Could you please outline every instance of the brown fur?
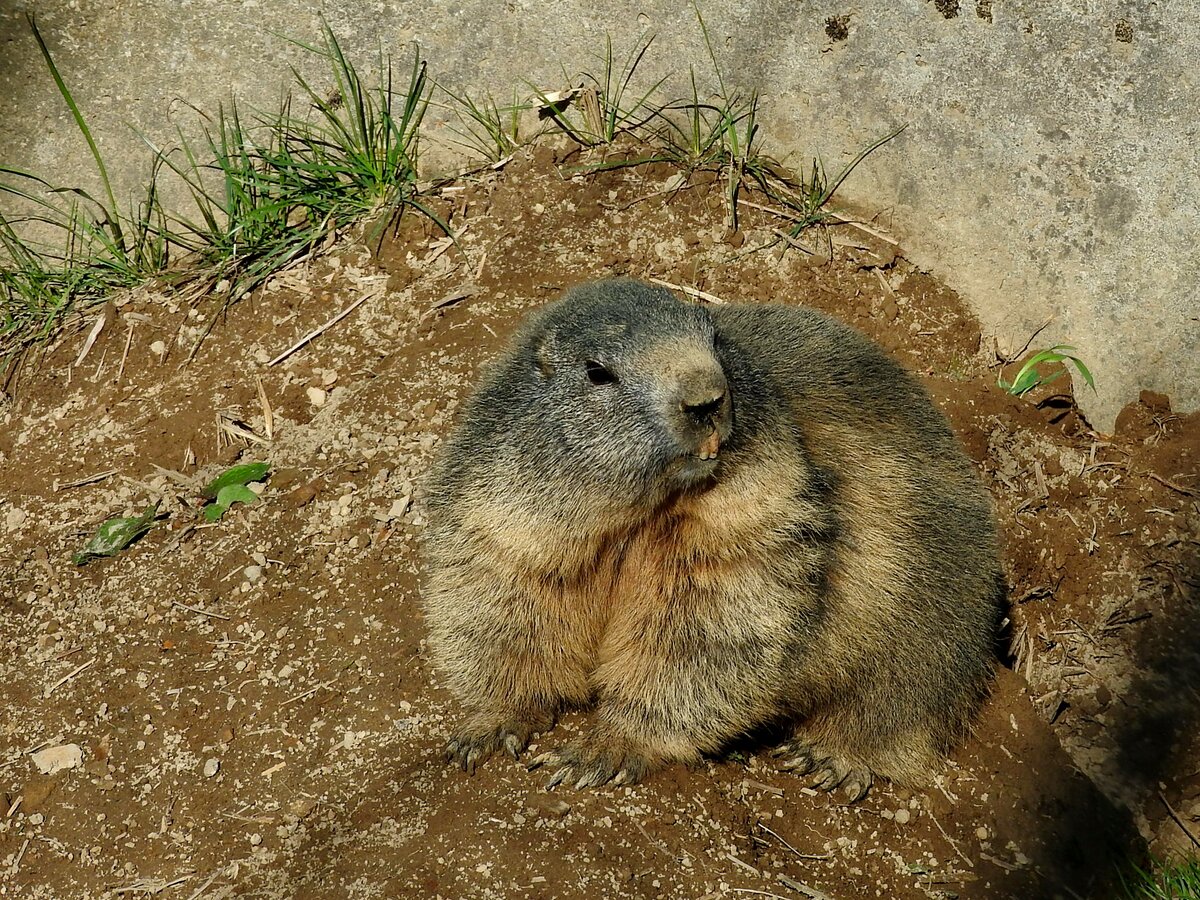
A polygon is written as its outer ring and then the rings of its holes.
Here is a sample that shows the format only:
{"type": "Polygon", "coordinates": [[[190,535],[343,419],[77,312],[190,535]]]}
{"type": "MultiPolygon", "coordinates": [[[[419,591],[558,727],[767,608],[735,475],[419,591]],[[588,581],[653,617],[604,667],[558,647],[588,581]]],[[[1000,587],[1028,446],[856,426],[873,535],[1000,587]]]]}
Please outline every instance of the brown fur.
{"type": "Polygon", "coordinates": [[[563,709],[596,704],[592,729],[581,741],[539,758],[579,785],[637,780],[660,765],[720,752],[732,739],[764,726],[787,725],[795,731],[782,748],[789,765],[860,797],[875,774],[908,782],[924,781],[963,732],[986,688],[998,603],[999,572],[987,500],[941,419],[915,382],[857,335],[808,311],[741,307],[708,316],[632,283],[610,281],[584,290],[536,317],[469,406],[431,480],[425,599],[435,661],[473,714],[446,752],[467,769],[499,748],[515,755],[563,709]],[[613,382],[588,383],[577,367],[595,367],[600,356],[611,361],[613,382]],[[719,461],[693,475],[707,449],[720,445],[719,461]],[[572,300],[589,309],[576,323],[572,300]],[[811,372],[796,362],[815,357],[811,372]]]}

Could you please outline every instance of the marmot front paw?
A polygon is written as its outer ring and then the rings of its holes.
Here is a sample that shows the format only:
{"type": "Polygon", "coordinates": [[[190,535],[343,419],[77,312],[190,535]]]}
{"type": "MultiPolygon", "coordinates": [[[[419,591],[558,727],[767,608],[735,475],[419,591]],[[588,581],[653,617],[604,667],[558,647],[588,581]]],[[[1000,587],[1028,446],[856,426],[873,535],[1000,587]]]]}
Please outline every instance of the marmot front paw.
{"type": "Polygon", "coordinates": [[[446,762],[459,766],[463,771],[473,774],[477,764],[482,762],[499,750],[506,751],[515,761],[534,735],[550,729],[553,725],[553,717],[546,714],[530,714],[525,716],[508,718],[498,723],[473,722],[455,734],[447,742],[443,753],[446,762]]]}
{"type": "Polygon", "coordinates": [[[849,802],[854,803],[866,796],[873,782],[873,773],[867,767],[853,763],[838,754],[829,751],[816,744],[797,738],[779,745],[770,754],[781,761],[779,765],[780,769],[799,775],[813,775],[815,787],[830,792],[841,786],[847,795],[849,802]]]}
{"type": "Polygon", "coordinates": [[[609,783],[616,785],[633,785],[644,779],[655,768],[650,759],[622,742],[577,740],[563,748],[542,753],[528,764],[529,771],[542,767],[553,773],[545,786],[548,790],[564,782],[578,789],[602,786],[609,783]]]}

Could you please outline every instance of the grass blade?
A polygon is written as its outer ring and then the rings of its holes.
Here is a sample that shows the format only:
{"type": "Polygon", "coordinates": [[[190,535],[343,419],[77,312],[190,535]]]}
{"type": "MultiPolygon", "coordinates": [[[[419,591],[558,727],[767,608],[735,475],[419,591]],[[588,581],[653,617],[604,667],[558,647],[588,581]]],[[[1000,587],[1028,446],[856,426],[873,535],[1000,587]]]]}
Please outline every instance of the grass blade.
{"type": "Polygon", "coordinates": [[[106,167],[88,126],[58,69],[36,23],[33,13],[27,13],[27,20],[44,59],[55,83],[74,119],[77,126],[87,143],[95,163],[108,200],[106,212],[108,224],[112,230],[113,238],[119,246],[123,247],[124,243],[118,215],[118,208],[106,167]]]}

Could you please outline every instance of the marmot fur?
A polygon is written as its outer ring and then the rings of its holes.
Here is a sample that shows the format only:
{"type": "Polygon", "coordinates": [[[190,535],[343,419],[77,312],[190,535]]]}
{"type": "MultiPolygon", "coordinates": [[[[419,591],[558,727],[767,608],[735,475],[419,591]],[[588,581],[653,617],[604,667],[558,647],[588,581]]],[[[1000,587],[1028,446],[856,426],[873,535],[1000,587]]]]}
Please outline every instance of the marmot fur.
{"type": "Polygon", "coordinates": [[[966,729],[989,684],[1003,588],[990,501],[944,419],[917,381],[861,334],[811,309],[778,305],[697,305],[635,280],[608,280],[580,286],[529,317],[504,355],[490,367],[442,449],[429,479],[424,598],[433,660],[471,714],[447,745],[447,757],[467,769],[501,748],[515,757],[566,708],[595,705],[590,726],[578,741],[533,760],[578,786],[636,782],[660,765],[712,755],[750,731],[783,730],[783,768],[815,773],[818,786],[863,796],[875,775],[911,784],[926,781],[966,729]]]}

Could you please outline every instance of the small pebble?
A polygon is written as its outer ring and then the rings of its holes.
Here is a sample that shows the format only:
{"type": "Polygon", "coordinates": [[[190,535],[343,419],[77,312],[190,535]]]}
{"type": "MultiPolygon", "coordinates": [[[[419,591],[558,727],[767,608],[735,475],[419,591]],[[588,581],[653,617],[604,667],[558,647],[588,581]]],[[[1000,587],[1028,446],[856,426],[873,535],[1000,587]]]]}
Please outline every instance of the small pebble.
{"type": "Polygon", "coordinates": [[[985,826],[981,826],[976,829],[976,835],[978,839],[982,840],[986,840],[989,836],[988,830],[985,826]]]}
{"type": "Polygon", "coordinates": [[[299,798],[290,802],[288,806],[289,811],[298,818],[304,818],[316,807],[316,800],[311,798],[299,798]]]}
{"type": "Polygon", "coordinates": [[[245,578],[251,583],[256,582],[262,577],[263,571],[262,566],[255,564],[246,567],[243,571],[245,578]]]}
{"type": "Polygon", "coordinates": [[[324,405],[327,399],[327,392],[320,388],[309,387],[306,392],[310,404],[316,407],[320,407],[324,405]]]}
{"type": "Polygon", "coordinates": [[[205,763],[203,769],[203,773],[205,777],[212,777],[216,775],[220,768],[220,761],[214,758],[210,758],[205,763]]]}
{"type": "Polygon", "coordinates": [[[5,517],[6,530],[11,531],[15,531],[22,527],[29,515],[22,509],[13,507],[9,509],[5,517]]]}
{"type": "Polygon", "coordinates": [[[895,822],[902,825],[907,824],[910,820],[910,812],[906,809],[900,809],[895,812],[893,817],[895,822]]]}
{"type": "Polygon", "coordinates": [[[160,340],[155,340],[150,346],[151,352],[160,357],[164,356],[166,352],[166,346],[164,342],[160,340]]]}
{"type": "Polygon", "coordinates": [[[261,845],[263,839],[261,835],[256,833],[250,835],[249,839],[250,845],[256,847],[261,845]]]}
{"type": "Polygon", "coordinates": [[[31,754],[31,758],[37,770],[43,775],[52,775],[63,770],[79,767],[82,763],[82,750],[78,745],[73,743],[45,748],[31,754]]]}
{"type": "Polygon", "coordinates": [[[290,505],[296,508],[303,506],[312,501],[317,495],[321,488],[321,482],[317,479],[294,490],[289,496],[289,501],[290,505]]]}
{"type": "Polygon", "coordinates": [[[538,809],[539,817],[544,819],[551,818],[563,818],[570,812],[571,808],[570,804],[560,800],[548,801],[541,804],[538,809]]]}

